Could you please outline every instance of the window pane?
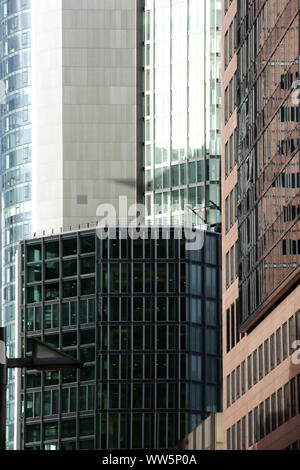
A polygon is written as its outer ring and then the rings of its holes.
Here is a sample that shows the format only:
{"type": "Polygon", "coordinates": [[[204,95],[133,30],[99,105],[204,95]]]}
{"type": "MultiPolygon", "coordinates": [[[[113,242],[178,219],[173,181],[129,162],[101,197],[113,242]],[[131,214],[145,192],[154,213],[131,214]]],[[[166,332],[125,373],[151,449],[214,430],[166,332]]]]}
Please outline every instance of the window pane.
{"type": "Polygon", "coordinates": [[[63,263],[63,275],[64,277],[75,276],[77,275],[77,258],[70,260],[64,260],[63,263]]]}
{"type": "Polygon", "coordinates": [[[69,256],[77,254],[77,239],[75,238],[71,238],[73,239],[63,239],[63,256],[69,256]]]}
{"type": "Polygon", "coordinates": [[[57,241],[55,242],[53,242],[45,243],[45,257],[46,259],[57,258],[59,257],[59,242],[57,241]]]}

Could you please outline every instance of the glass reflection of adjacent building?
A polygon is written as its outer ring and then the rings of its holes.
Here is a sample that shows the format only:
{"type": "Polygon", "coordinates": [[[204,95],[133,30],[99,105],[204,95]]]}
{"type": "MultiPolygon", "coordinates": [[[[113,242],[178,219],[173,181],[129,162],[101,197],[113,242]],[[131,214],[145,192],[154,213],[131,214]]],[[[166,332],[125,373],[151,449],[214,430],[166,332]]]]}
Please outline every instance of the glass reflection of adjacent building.
{"type": "Polygon", "coordinates": [[[283,288],[297,278],[299,271],[300,249],[300,224],[299,220],[300,204],[299,106],[294,91],[295,82],[299,79],[299,27],[298,0],[293,0],[287,5],[278,6],[272,1],[265,6],[267,16],[275,23],[273,29],[260,27],[258,34],[259,42],[251,35],[247,36],[247,2],[241,1],[238,10],[238,36],[241,47],[238,54],[237,98],[239,109],[238,171],[239,189],[238,197],[240,256],[239,274],[240,280],[240,298],[243,323],[249,323],[279,289],[283,288]],[[275,46],[279,29],[285,33],[280,39],[279,43],[275,46]],[[256,70],[260,70],[260,74],[255,76],[256,70]]]}
{"type": "Polygon", "coordinates": [[[22,354],[30,354],[30,337],[36,337],[84,361],[84,367],[78,371],[50,372],[27,371],[22,380],[21,393],[21,449],[86,449],[175,448],[178,440],[182,438],[211,413],[221,409],[221,302],[220,234],[204,232],[204,249],[188,252],[185,240],[177,240],[172,229],[169,240],[163,239],[161,232],[157,239],[134,240],[130,238],[99,240],[94,230],[73,232],[41,239],[31,239],[21,244],[22,257],[20,279],[22,290],[20,313],[22,320],[22,354]]]}
{"type": "MultiPolygon", "coordinates": [[[[0,0],[0,47],[1,51],[0,64],[1,113],[0,117],[1,129],[0,133],[1,139],[1,270],[2,274],[1,291],[1,311],[2,321],[7,328],[8,346],[8,357],[15,357],[15,258],[16,248],[19,241],[31,235],[31,101],[30,12],[30,0],[0,0]]],[[[7,411],[7,444],[9,449],[13,448],[15,418],[14,389],[14,369],[9,369],[9,377],[7,411]]]]}
{"type": "Polygon", "coordinates": [[[221,222],[218,210],[208,208],[210,200],[220,206],[220,199],[221,117],[221,0],[147,0],[145,10],[145,194],[148,222],[159,224],[183,224],[184,204],[190,204],[193,208],[202,209],[199,213],[208,223],[221,222]]]}

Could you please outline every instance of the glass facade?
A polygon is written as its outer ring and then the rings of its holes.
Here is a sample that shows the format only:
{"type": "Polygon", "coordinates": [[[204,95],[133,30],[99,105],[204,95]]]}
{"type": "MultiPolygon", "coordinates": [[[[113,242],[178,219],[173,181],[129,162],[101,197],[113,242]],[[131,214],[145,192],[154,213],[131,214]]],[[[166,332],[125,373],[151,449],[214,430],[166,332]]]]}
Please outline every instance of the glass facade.
{"type": "Polygon", "coordinates": [[[178,442],[212,412],[221,410],[221,302],[220,235],[206,232],[203,250],[187,251],[185,240],[177,239],[172,229],[169,239],[164,239],[160,231],[158,239],[150,239],[150,229],[145,229],[143,239],[119,238],[99,239],[95,231],[84,231],[25,241],[21,244],[20,303],[22,352],[25,356],[31,353],[30,338],[35,337],[85,362],[83,369],[58,372],[38,372],[30,370],[22,374],[21,397],[21,449],[88,449],[175,448],[178,442]]]}
{"type": "MultiPolygon", "coordinates": [[[[0,167],[1,175],[1,248],[0,252],[1,260],[1,310],[2,322],[7,327],[8,351],[8,357],[15,357],[15,254],[19,241],[31,235],[31,183],[32,179],[31,166],[31,61],[30,0],[0,0],[0,92],[1,96],[0,103],[1,110],[0,117],[1,161],[0,167]]],[[[16,423],[14,405],[14,370],[10,368],[8,377],[7,408],[7,445],[9,449],[13,449],[14,429],[16,423]]]]}
{"type": "Polygon", "coordinates": [[[237,10],[237,26],[238,68],[236,88],[236,96],[238,108],[238,194],[237,198],[238,210],[240,256],[239,267],[240,291],[240,309],[244,326],[249,322],[284,284],[291,283],[299,277],[300,261],[300,221],[299,217],[300,197],[299,109],[298,91],[294,89],[299,87],[299,15],[299,0],[271,1],[253,1],[239,0],[237,10]]]}
{"type": "MultiPolygon", "coordinates": [[[[144,166],[145,170],[145,202],[147,210],[146,222],[161,225],[184,225],[184,205],[188,204],[200,211],[199,215],[210,224],[220,222],[220,212],[210,204],[211,200],[220,207],[221,150],[221,0],[147,0],[145,7],[145,29],[144,79],[145,141],[144,166]]],[[[199,219],[193,214],[193,222],[199,226],[199,219]]]]}

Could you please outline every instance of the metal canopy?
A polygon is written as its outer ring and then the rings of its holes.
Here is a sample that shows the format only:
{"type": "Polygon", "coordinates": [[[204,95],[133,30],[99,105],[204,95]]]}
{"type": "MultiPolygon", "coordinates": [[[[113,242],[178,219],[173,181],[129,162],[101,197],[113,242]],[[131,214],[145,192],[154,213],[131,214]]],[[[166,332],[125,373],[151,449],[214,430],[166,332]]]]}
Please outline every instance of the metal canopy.
{"type": "Polygon", "coordinates": [[[70,356],[62,351],[52,347],[44,343],[39,340],[34,338],[29,338],[32,342],[33,346],[32,355],[31,357],[11,359],[7,359],[7,368],[30,368],[38,370],[62,370],[80,368],[82,367],[84,363],[70,356]]]}

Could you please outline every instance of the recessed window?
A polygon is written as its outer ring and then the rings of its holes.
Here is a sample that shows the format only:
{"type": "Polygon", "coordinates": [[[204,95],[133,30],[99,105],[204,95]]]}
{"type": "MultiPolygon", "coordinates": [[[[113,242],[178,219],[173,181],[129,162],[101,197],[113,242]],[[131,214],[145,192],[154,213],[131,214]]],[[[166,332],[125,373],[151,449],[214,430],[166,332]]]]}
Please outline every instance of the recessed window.
{"type": "Polygon", "coordinates": [[[63,275],[64,277],[75,276],[77,275],[77,258],[69,260],[64,260],[63,263],[63,275]]]}
{"type": "Polygon", "coordinates": [[[25,428],[26,441],[29,442],[35,442],[40,441],[40,424],[36,424],[32,425],[26,425],[25,428]]]}
{"type": "Polygon", "coordinates": [[[27,302],[30,303],[40,302],[41,300],[41,285],[36,285],[38,286],[33,286],[28,288],[27,291],[27,302]]]}
{"type": "Polygon", "coordinates": [[[49,422],[51,423],[45,423],[44,426],[44,440],[50,440],[57,439],[58,437],[58,422],[53,422],[55,423],[49,422]]]}
{"type": "Polygon", "coordinates": [[[85,418],[80,418],[79,422],[80,432],[80,436],[94,435],[94,417],[83,417],[85,418]]]}
{"type": "Polygon", "coordinates": [[[46,262],[45,265],[45,278],[46,280],[55,279],[59,278],[59,263],[58,261],[56,262],[46,262]]]}
{"type": "Polygon", "coordinates": [[[65,347],[76,346],[77,344],[77,333],[75,332],[64,332],[62,336],[62,346],[65,347]]]}
{"type": "Polygon", "coordinates": [[[87,295],[94,294],[95,292],[95,278],[89,278],[87,279],[83,279],[80,281],[81,287],[81,295],[87,295]]]}
{"type": "Polygon", "coordinates": [[[87,274],[94,273],[95,271],[95,258],[94,256],[92,257],[87,257],[83,258],[80,260],[81,268],[81,274],[87,274]]]}
{"type": "Polygon", "coordinates": [[[45,287],[45,300],[58,300],[59,298],[59,284],[57,281],[56,283],[46,284],[45,287]]]}
{"type": "Polygon", "coordinates": [[[76,435],[76,420],[74,419],[70,420],[62,420],[61,424],[61,428],[62,438],[73,437],[77,436],[76,435]]]}
{"type": "Polygon", "coordinates": [[[27,258],[28,262],[39,261],[41,260],[41,246],[40,244],[38,245],[28,245],[27,248],[27,258]]]}
{"type": "Polygon", "coordinates": [[[53,242],[51,242],[45,243],[45,259],[59,258],[59,242],[57,241],[53,242]]]}
{"type": "Polygon", "coordinates": [[[64,298],[71,297],[76,297],[77,295],[77,282],[76,280],[73,280],[69,281],[64,281],[63,284],[63,296],[64,298]]]}
{"type": "Polygon", "coordinates": [[[31,283],[32,282],[36,282],[41,281],[42,271],[42,266],[39,262],[39,264],[36,264],[28,266],[27,271],[27,282],[31,283]]]}
{"type": "Polygon", "coordinates": [[[89,236],[85,236],[80,238],[81,253],[88,253],[95,252],[95,236],[93,235],[89,236]]]}
{"type": "Polygon", "coordinates": [[[73,238],[69,239],[63,239],[63,256],[69,256],[77,254],[77,238],[73,238]]]}

